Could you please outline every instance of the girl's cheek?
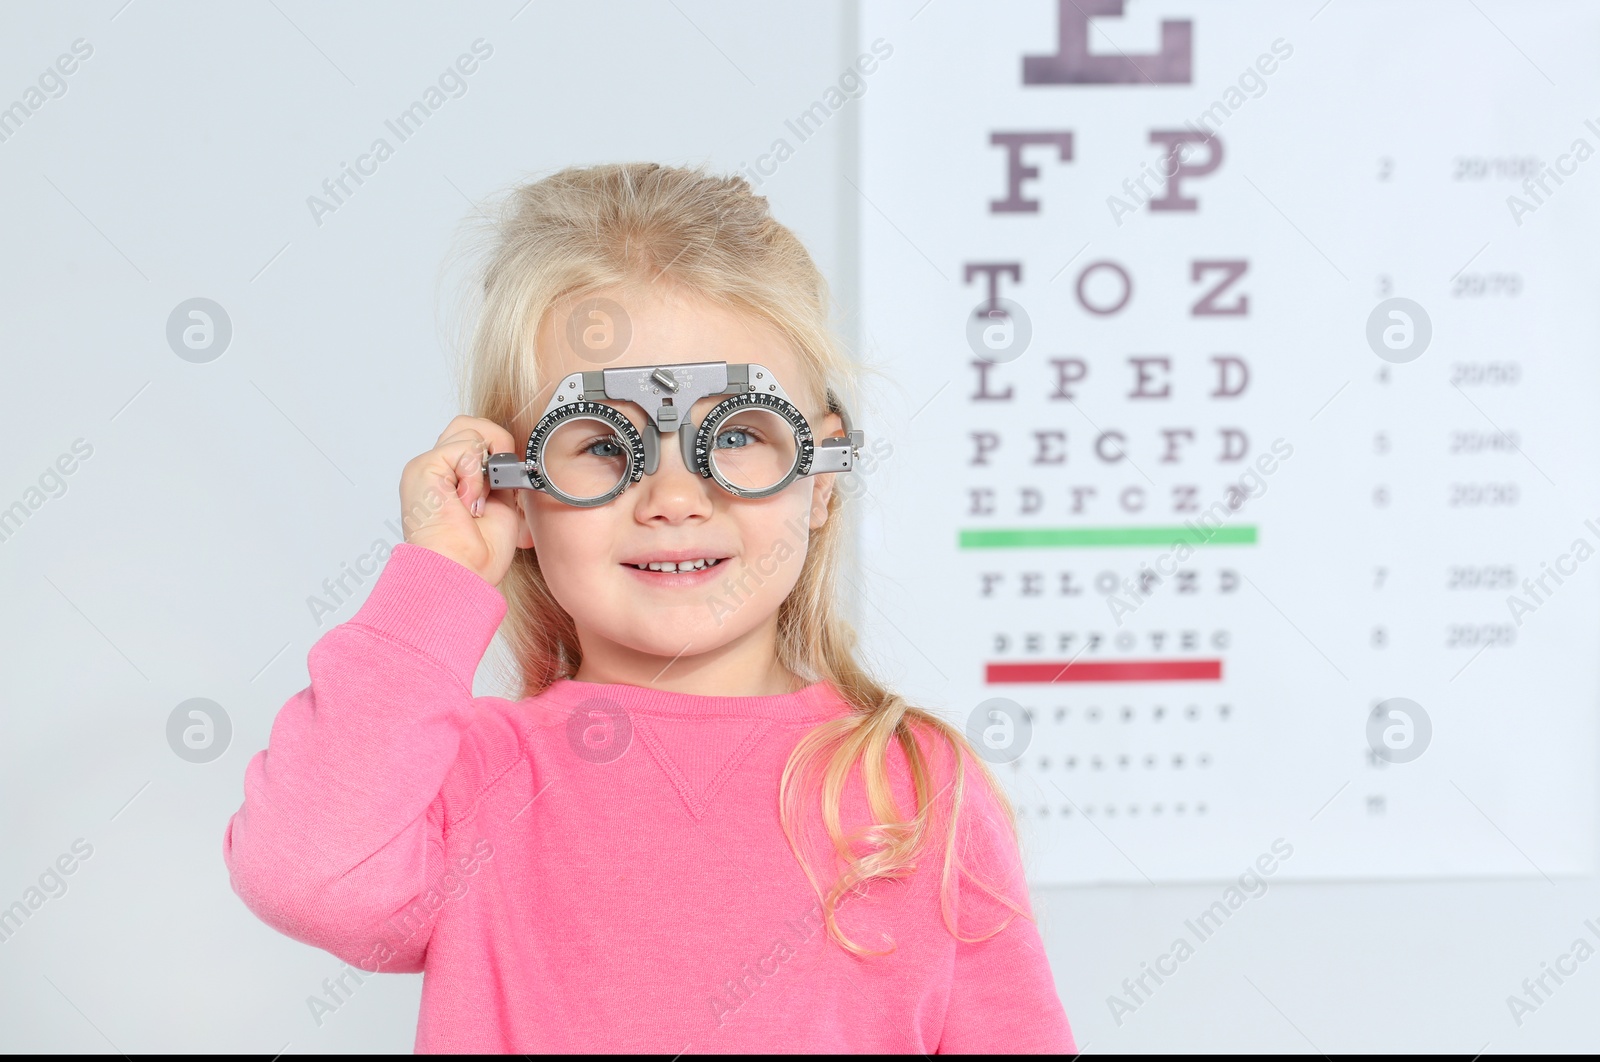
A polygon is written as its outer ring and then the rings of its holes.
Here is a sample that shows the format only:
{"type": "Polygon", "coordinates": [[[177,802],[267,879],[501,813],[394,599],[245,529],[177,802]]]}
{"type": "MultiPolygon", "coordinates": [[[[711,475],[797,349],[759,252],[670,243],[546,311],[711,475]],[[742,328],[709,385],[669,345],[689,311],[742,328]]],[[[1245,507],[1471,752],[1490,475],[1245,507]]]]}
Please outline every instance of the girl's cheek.
{"type": "Polygon", "coordinates": [[[607,554],[614,538],[615,515],[605,506],[588,509],[568,506],[556,501],[540,498],[525,518],[537,548],[565,556],[602,555],[607,554]]]}

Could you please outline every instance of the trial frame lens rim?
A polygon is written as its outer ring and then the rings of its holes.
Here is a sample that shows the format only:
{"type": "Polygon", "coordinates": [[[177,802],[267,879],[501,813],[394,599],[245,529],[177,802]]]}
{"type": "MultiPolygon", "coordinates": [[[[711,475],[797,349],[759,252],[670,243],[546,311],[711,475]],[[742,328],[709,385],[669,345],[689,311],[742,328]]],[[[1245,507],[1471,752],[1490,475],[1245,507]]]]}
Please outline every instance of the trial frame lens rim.
{"type": "Polygon", "coordinates": [[[785,489],[796,479],[809,473],[814,455],[814,443],[809,422],[799,408],[785,398],[771,393],[751,391],[729,397],[709,410],[697,429],[694,444],[694,455],[697,469],[703,478],[711,478],[723,489],[737,497],[750,499],[766,497],[785,489]],[[791,427],[796,443],[794,457],[787,472],[773,485],[759,489],[743,488],[729,482],[717,469],[711,457],[711,443],[722,423],[737,413],[748,408],[764,409],[779,415],[791,427]]]}
{"type": "Polygon", "coordinates": [[[619,496],[628,486],[642,479],[644,462],[644,447],[642,435],[623,412],[608,404],[584,400],[559,407],[545,416],[530,434],[525,454],[530,481],[533,486],[567,504],[577,507],[593,507],[605,504],[619,496]],[[628,468],[613,487],[604,494],[589,498],[570,495],[553,484],[545,474],[544,451],[550,439],[558,428],[572,419],[600,420],[615,428],[627,450],[628,468]]]}

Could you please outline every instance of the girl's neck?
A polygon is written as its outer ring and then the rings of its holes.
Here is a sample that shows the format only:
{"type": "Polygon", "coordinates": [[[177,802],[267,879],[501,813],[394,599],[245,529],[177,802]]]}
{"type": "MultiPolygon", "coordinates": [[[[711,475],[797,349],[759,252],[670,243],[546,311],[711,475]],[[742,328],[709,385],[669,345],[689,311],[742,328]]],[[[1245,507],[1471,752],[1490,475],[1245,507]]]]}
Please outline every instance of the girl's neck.
{"type": "Polygon", "coordinates": [[[624,684],[698,696],[765,696],[790,694],[804,688],[806,683],[782,665],[776,654],[776,631],[756,630],[711,652],[692,655],[687,651],[673,658],[643,652],[579,631],[584,658],[573,678],[579,682],[624,684]]]}

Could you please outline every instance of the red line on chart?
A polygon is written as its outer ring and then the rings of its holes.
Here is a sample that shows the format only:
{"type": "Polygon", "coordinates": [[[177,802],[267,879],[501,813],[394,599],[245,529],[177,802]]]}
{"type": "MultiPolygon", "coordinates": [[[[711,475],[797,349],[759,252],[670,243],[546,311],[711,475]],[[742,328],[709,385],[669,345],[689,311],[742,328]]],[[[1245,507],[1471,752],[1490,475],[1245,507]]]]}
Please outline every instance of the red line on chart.
{"type": "Polygon", "coordinates": [[[1221,681],[1223,662],[1219,659],[1183,659],[1132,661],[990,663],[986,665],[986,682],[990,684],[1024,683],[1146,682],[1167,681],[1221,681]]]}

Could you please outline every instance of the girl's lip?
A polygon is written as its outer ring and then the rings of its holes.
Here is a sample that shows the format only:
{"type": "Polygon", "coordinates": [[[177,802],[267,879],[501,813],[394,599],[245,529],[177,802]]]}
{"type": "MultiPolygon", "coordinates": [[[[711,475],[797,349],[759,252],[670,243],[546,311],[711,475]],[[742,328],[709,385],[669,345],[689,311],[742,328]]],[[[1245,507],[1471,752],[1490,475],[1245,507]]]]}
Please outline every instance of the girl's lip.
{"type": "Polygon", "coordinates": [[[714,547],[709,550],[704,547],[683,549],[657,550],[647,554],[624,559],[621,563],[632,565],[647,564],[654,562],[671,562],[675,563],[702,559],[715,560],[725,560],[729,558],[721,554],[714,547]]]}
{"type": "Polygon", "coordinates": [[[629,574],[647,584],[653,586],[668,588],[692,588],[706,584],[723,576],[723,568],[729,562],[725,559],[718,564],[693,571],[679,571],[670,573],[648,570],[641,570],[629,564],[622,565],[629,574]]]}

